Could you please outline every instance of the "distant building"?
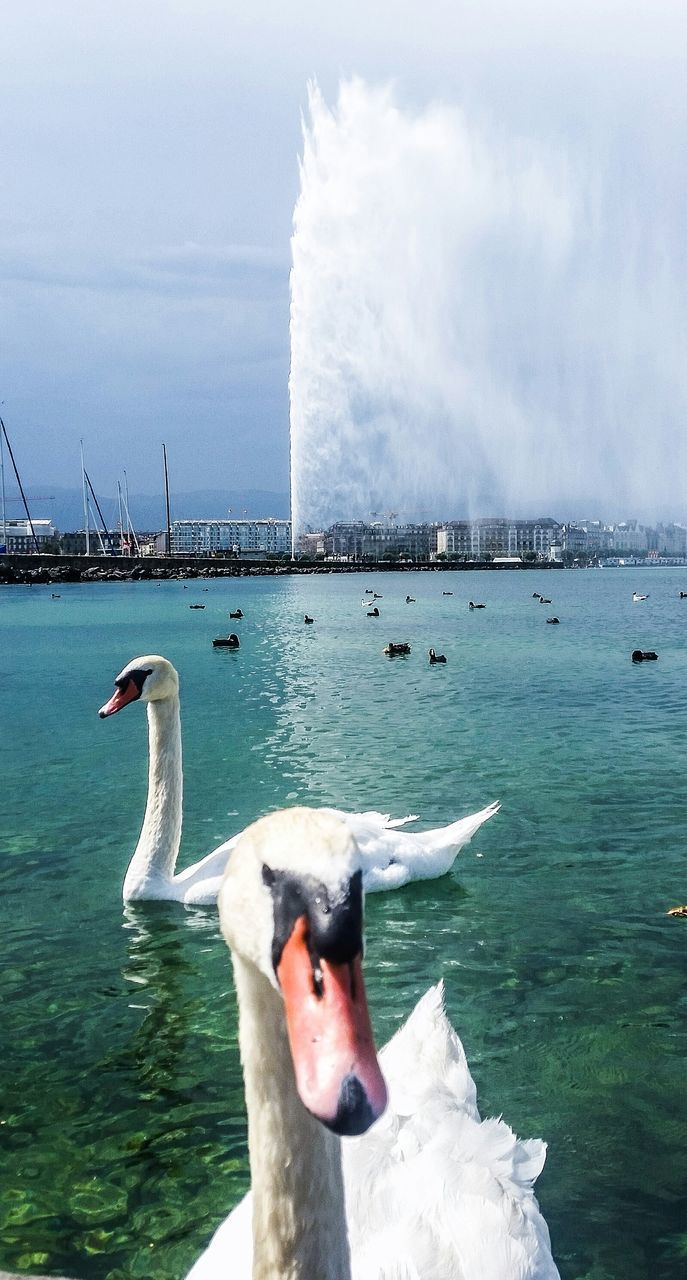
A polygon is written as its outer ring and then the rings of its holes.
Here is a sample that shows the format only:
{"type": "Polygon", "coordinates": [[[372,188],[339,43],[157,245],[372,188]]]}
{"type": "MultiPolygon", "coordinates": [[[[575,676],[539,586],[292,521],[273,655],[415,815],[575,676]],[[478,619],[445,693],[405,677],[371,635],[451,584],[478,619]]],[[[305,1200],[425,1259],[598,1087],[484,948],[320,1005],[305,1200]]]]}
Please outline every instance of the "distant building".
{"type": "Polygon", "coordinates": [[[291,522],[287,520],[268,518],[248,520],[215,519],[177,520],[171,524],[171,551],[173,555],[210,556],[223,553],[258,557],[269,554],[285,554],[291,552],[291,522]]]}
{"type": "Polygon", "coordinates": [[[414,561],[427,561],[436,553],[438,526],[433,524],[392,524],[380,522],[369,523],[361,521],[338,521],[323,534],[326,558],[351,561],[378,561],[386,559],[404,559],[414,561]]]}
{"type": "MultiPolygon", "coordinates": [[[[17,554],[31,554],[37,551],[29,519],[5,519],[6,543],[7,552],[17,554]]],[[[58,536],[57,532],[50,519],[34,519],[32,523],[39,551],[44,551],[49,543],[55,543],[58,536]]],[[[2,539],[2,527],[0,523],[0,542],[2,539]]]]}
{"type": "MultiPolygon", "coordinates": [[[[107,531],[102,530],[98,531],[90,528],[88,542],[90,555],[112,554],[121,555],[138,554],[132,536],[124,531],[120,537],[119,529],[107,531]]],[[[61,554],[68,555],[84,555],[86,551],[86,530],[78,530],[73,532],[62,534],[59,540],[61,554]]],[[[136,538],[140,551],[142,541],[149,541],[153,535],[149,533],[137,533],[136,538]]]]}
{"type": "Polygon", "coordinates": [[[599,521],[580,521],[567,523],[562,526],[562,543],[564,550],[574,556],[606,554],[614,547],[612,529],[599,521]]]}
{"type": "Polygon", "coordinates": [[[659,525],[656,529],[656,549],[659,555],[673,557],[684,557],[687,552],[687,528],[679,524],[659,525]]]}
{"type": "Polygon", "coordinates": [[[543,517],[532,520],[517,520],[504,517],[489,517],[467,521],[463,520],[449,522],[437,530],[437,550],[449,556],[457,556],[470,559],[522,557],[528,551],[544,558],[549,558],[551,545],[559,541],[560,525],[553,518],[543,517]]]}
{"type": "Polygon", "coordinates": [[[648,548],[648,531],[635,520],[617,523],[613,528],[611,544],[615,552],[646,552],[648,548]]]}

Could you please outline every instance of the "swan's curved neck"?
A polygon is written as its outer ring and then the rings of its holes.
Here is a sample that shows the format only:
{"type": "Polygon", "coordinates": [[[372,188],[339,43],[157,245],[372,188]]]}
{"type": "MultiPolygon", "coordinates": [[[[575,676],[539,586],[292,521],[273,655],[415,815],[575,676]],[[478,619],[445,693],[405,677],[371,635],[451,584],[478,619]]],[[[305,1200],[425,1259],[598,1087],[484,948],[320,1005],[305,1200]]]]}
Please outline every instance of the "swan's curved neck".
{"type": "Polygon", "coordinates": [[[163,896],[164,885],[170,882],[173,876],[181,839],[183,779],[179,698],[175,696],[149,702],[147,706],[149,741],[149,770],[147,803],[140,836],[125,878],[123,892],[125,900],[136,898],[155,888],[163,896]]]}
{"type": "Polygon", "coordinates": [[[234,969],[240,1014],[239,1035],[245,1082],[253,1207],[253,1280],[350,1280],[350,1263],[341,1162],[341,1141],[307,1113],[297,1093],[281,998],[263,975],[234,955],[234,969]]]}

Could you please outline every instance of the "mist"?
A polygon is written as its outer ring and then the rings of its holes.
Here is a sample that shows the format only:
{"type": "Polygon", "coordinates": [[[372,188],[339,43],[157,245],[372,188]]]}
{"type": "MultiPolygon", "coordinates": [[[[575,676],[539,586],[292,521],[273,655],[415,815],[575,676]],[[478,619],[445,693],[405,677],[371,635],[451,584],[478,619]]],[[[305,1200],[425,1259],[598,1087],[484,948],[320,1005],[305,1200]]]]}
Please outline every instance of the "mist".
{"type": "Polygon", "coordinates": [[[290,405],[292,514],[296,531],[391,508],[408,519],[446,519],[485,514],[678,518],[684,513],[681,476],[687,461],[687,436],[682,429],[686,391],[681,345],[685,316],[684,286],[679,271],[679,218],[668,189],[653,188],[651,157],[632,153],[637,139],[623,138],[593,150],[514,135],[483,113],[478,118],[444,101],[413,108],[398,104],[392,86],[375,87],[355,78],[341,82],[335,106],[328,106],[316,85],[310,86],[292,244],[290,405]]]}

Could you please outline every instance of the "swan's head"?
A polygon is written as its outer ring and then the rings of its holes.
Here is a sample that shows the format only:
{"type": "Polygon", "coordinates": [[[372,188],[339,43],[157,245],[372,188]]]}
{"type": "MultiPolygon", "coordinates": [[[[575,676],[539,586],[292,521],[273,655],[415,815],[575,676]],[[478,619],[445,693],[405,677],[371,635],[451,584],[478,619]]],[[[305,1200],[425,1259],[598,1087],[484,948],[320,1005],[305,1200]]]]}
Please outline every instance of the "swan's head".
{"type": "Polygon", "coordinates": [[[361,1134],[380,1116],[386,1104],[386,1089],[375,1052],[362,973],[363,929],[362,878],[358,848],[346,824],[329,812],[296,807],[269,815],[247,828],[230,858],[218,900],[222,930],[233,954],[259,970],[283,997],[286,1025],[298,1093],[307,1110],[338,1134],[361,1134]]]}
{"type": "Polygon", "coordinates": [[[115,680],[115,693],[99,712],[100,719],[114,714],[131,702],[138,700],[148,702],[178,696],[179,684],[178,674],[172,664],[161,655],[148,655],[132,659],[115,680]]]}

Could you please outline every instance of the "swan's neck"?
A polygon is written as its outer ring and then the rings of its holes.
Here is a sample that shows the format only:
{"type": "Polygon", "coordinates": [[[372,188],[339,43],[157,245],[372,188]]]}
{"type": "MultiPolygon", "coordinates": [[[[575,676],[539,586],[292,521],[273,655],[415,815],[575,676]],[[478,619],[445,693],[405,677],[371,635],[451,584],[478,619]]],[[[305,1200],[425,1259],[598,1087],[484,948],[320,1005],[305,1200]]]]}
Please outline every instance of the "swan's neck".
{"type": "Polygon", "coordinates": [[[129,900],[157,888],[164,897],[164,888],[172,879],[181,840],[182,814],[182,761],[179,698],[175,696],[149,702],[147,706],[149,741],[149,771],[147,803],[141,833],[124,882],[124,899],[129,900]]]}
{"type": "Polygon", "coordinates": [[[239,1035],[245,1082],[253,1206],[253,1280],[350,1280],[350,1263],[345,1211],[340,1139],[322,1126],[307,1111],[298,1097],[285,1025],[283,1002],[277,992],[257,970],[234,956],[234,969],[240,1013],[239,1035]]]}

